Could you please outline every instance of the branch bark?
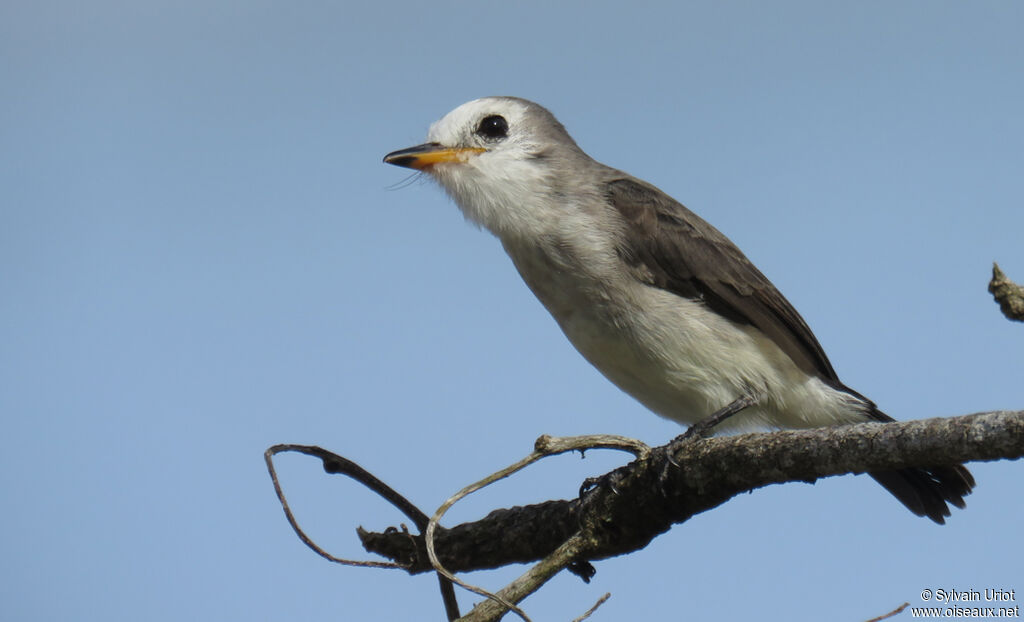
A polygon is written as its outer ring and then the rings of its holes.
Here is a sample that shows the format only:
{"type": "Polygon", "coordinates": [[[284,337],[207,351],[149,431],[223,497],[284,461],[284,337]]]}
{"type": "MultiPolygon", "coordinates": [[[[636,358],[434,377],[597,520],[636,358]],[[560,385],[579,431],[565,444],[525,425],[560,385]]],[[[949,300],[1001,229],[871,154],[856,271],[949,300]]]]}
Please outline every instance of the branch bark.
{"type": "MultiPolygon", "coordinates": [[[[437,531],[434,542],[440,562],[451,571],[467,571],[535,561],[546,557],[575,535],[579,544],[579,562],[602,559],[641,549],[659,534],[701,512],[714,508],[737,494],[771,484],[793,481],[813,482],[822,477],[851,473],[1002,459],[1015,459],[1024,456],[1024,411],[1000,411],[956,417],[892,423],[872,423],[807,430],[751,434],[670,443],[608,474],[606,483],[577,499],[548,501],[533,505],[496,510],[480,520],[437,531]]],[[[422,537],[358,530],[364,548],[403,564],[413,573],[431,570],[422,537]]]]}

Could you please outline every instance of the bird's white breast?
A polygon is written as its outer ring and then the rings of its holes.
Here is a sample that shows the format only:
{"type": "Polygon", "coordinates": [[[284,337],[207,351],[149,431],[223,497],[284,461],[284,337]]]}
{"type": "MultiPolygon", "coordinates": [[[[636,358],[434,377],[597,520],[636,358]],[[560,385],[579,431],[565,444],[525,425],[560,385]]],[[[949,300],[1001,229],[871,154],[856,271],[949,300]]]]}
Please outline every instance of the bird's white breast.
{"type": "Polygon", "coordinates": [[[809,427],[862,419],[861,408],[842,393],[803,372],[773,343],[757,331],[724,318],[697,300],[688,299],[632,279],[622,265],[613,270],[600,268],[603,263],[619,261],[614,255],[580,257],[563,243],[553,248],[505,243],[505,247],[527,284],[553,316],[576,349],[612,382],[659,415],[687,424],[695,423],[744,394],[757,393],[763,402],[734,418],[729,427],[809,427]]]}

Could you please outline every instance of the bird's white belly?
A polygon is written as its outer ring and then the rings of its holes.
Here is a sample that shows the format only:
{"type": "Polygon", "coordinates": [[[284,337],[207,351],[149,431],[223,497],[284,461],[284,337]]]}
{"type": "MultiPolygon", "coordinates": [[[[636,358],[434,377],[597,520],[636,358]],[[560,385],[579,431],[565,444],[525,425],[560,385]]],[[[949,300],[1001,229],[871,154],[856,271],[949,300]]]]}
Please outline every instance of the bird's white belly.
{"type": "Polygon", "coordinates": [[[686,424],[696,423],[744,394],[755,394],[761,403],[734,417],[725,427],[735,429],[757,427],[811,427],[864,419],[860,409],[843,393],[804,373],[773,343],[757,331],[723,318],[698,301],[683,298],[662,290],[638,284],[628,299],[634,302],[630,309],[615,309],[599,304],[580,305],[572,312],[555,318],[577,350],[612,382],[659,415],[686,424]]]}
{"type": "Polygon", "coordinates": [[[569,269],[551,260],[549,255],[507,247],[521,275],[558,323],[575,348],[613,383],[659,415],[686,424],[693,424],[745,394],[757,395],[760,403],[731,418],[724,428],[742,429],[758,426],[799,428],[865,420],[862,404],[803,371],[769,339],[751,326],[740,325],[719,315],[700,302],[627,278],[615,280],[588,278],[579,263],[569,269]]]}
{"type": "Polygon", "coordinates": [[[565,334],[581,354],[617,386],[660,415],[687,424],[698,421],[752,389],[747,374],[736,368],[735,361],[750,358],[751,343],[733,343],[723,347],[721,339],[712,339],[707,309],[698,303],[673,296],[673,306],[667,307],[654,300],[625,312],[598,307],[580,308],[559,321],[565,334]]]}

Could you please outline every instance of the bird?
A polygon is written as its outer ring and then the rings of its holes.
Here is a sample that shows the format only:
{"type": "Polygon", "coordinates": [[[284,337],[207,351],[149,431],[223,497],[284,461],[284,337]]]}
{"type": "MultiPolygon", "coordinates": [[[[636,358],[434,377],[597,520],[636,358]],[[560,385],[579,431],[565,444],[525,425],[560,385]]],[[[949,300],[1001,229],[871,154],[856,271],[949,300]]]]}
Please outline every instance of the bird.
{"type": "MultiPolygon", "coordinates": [[[[803,429],[840,424],[895,421],[866,397],[842,383],[817,338],[794,307],[734,243],[705,220],[653,185],[599,162],[587,155],[550,111],[536,103],[517,97],[500,96],[476,99],[460,105],[430,126],[426,143],[388,153],[383,162],[424,172],[442,187],[469,221],[496,235],[523,280],[550,313],[576,350],[614,384],[658,415],[691,426],[732,404],[737,412],[721,428],[803,429]]],[[[949,504],[961,508],[976,482],[961,463],[930,467],[871,472],[871,476],[915,514],[941,524],[950,514],[949,504]]]]}

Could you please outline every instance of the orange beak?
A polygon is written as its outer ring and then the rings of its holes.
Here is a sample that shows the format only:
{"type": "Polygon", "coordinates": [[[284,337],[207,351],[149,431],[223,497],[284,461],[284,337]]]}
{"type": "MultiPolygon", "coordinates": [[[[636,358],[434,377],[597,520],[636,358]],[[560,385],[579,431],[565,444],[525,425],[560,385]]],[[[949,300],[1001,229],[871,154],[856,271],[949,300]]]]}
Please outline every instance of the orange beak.
{"type": "Polygon", "coordinates": [[[425,170],[436,164],[466,161],[472,155],[484,152],[486,149],[473,147],[455,148],[445,147],[437,143],[427,143],[392,152],[386,155],[383,160],[386,163],[418,170],[425,170]]]}

